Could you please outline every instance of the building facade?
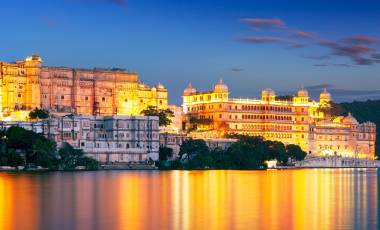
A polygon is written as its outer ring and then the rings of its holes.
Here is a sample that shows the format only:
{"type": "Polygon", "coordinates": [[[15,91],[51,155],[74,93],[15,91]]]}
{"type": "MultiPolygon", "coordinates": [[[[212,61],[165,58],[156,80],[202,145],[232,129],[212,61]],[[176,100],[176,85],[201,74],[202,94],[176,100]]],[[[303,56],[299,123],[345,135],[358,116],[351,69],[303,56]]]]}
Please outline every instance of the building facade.
{"type": "Polygon", "coordinates": [[[51,118],[35,122],[27,122],[5,121],[0,122],[0,127],[4,129],[14,126],[18,126],[39,133],[43,134],[57,143],[58,148],[65,142],[69,143],[75,148],[83,150],[87,156],[91,157],[104,163],[119,162],[140,162],[150,160],[158,160],[159,142],[159,124],[158,117],[140,116],[65,116],[61,117],[51,118]]]}
{"type": "Polygon", "coordinates": [[[42,59],[36,55],[32,55],[24,60],[13,63],[0,62],[0,106],[4,117],[9,116],[15,111],[28,110],[36,108],[43,108],[52,112],[102,116],[119,115],[140,115],[142,110],[150,106],[155,106],[161,109],[166,109],[168,93],[166,88],[162,84],[158,84],[154,87],[149,87],[145,84],[139,81],[137,73],[127,71],[118,69],[84,69],[61,67],[48,67],[42,66],[42,59]]]}
{"type": "Polygon", "coordinates": [[[250,99],[230,98],[227,85],[220,80],[210,92],[198,92],[191,84],[183,91],[183,111],[186,116],[190,136],[202,138],[224,137],[228,134],[240,134],[256,136],[261,136],[269,140],[281,141],[285,144],[297,144],[305,151],[312,154],[323,155],[330,154],[374,158],[376,129],[375,124],[369,122],[360,124],[350,115],[345,118],[331,120],[323,111],[330,106],[331,96],[326,90],[321,93],[318,101],[311,100],[306,89],[302,88],[293,97],[278,97],[272,89],[262,90],[261,99],[250,99]],[[338,138],[343,142],[331,144],[331,139],[335,140],[338,138]],[[330,141],[328,145],[325,140],[330,141]]]}

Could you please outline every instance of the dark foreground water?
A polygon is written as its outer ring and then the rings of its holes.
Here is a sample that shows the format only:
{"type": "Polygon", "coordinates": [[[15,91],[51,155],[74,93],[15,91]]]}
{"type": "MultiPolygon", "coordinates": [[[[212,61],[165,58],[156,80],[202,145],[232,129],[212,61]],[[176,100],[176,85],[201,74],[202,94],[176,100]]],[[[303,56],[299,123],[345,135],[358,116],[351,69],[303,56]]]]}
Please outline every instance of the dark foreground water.
{"type": "Polygon", "coordinates": [[[60,172],[36,174],[14,173],[0,173],[0,229],[78,229],[82,230],[89,229],[377,229],[379,225],[379,175],[377,170],[339,169],[306,169],[302,170],[238,171],[117,171],[82,172],[60,172]]]}

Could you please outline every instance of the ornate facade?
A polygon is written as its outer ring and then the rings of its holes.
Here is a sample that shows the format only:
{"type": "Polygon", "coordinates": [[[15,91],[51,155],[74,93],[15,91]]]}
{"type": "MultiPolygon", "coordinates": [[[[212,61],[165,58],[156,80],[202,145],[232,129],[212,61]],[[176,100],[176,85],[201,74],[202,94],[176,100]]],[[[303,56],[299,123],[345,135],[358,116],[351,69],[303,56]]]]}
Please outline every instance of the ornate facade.
{"type": "Polygon", "coordinates": [[[139,81],[137,73],[116,69],[82,69],[62,67],[48,67],[42,66],[42,61],[40,57],[36,55],[32,55],[23,61],[18,61],[14,63],[0,62],[0,105],[4,117],[8,116],[17,111],[30,110],[36,108],[43,108],[52,112],[107,116],[110,115],[140,115],[142,110],[150,106],[156,106],[161,109],[166,109],[168,92],[166,88],[161,84],[151,88],[139,81]]]}
{"type": "Polygon", "coordinates": [[[346,117],[340,117],[333,119],[328,118],[323,111],[330,106],[331,96],[326,90],[320,94],[319,102],[310,99],[307,91],[302,88],[293,97],[277,97],[274,91],[268,88],[262,91],[261,99],[244,99],[230,98],[227,85],[220,81],[214,86],[213,90],[206,92],[199,92],[190,85],[183,92],[183,111],[186,115],[188,124],[192,125],[191,129],[195,129],[190,135],[203,138],[220,137],[230,134],[241,134],[257,136],[262,136],[266,139],[280,141],[286,144],[298,144],[304,151],[318,155],[335,155],[354,156],[368,158],[374,158],[376,129],[375,124],[369,122],[360,124],[350,115],[346,117]]]}
{"type": "Polygon", "coordinates": [[[140,162],[150,160],[158,160],[159,140],[159,124],[158,117],[142,116],[64,116],[50,118],[34,122],[6,121],[0,121],[0,129],[6,129],[12,126],[18,126],[42,134],[56,142],[58,148],[65,142],[71,144],[74,148],[81,149],[86,153],[86,155],[104,163],[117,162],[140,162]]]}

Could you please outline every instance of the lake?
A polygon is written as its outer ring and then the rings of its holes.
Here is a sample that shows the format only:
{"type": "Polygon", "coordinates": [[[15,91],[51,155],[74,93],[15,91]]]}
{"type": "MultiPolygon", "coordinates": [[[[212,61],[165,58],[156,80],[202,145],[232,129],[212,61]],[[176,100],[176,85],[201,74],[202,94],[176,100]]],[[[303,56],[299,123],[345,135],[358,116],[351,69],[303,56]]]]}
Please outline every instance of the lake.
{"type": "Polygon", "coordinates": [[[375,229],[379,228],[379,171],[375,169],[298,169],[292,170],[245,171],[226,170],[192,171],[107,171],[86,172],[0,173],[0,229],[78,229],[82,230],[89,229],[375,229]]]}

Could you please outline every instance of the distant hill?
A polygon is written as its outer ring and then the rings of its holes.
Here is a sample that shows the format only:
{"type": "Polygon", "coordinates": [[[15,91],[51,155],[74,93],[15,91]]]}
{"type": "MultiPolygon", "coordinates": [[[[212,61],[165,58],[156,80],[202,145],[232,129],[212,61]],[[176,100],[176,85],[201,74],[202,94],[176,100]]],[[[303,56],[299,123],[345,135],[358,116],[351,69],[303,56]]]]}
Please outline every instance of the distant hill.
{"type": "Polygon", "coordinates": [[[356,119],[361,123],[363,122],[370,121],[375,123],[377,127],[376,128],[377,133],[376,138],[376,152],[377,156],[380,156],[380,104],[380,100],[368,100],[366,101],[358,101],[333,104],[332,107],[332,111],[331,111],[333,115],[347,115],[350,111],[356,119]]]}

